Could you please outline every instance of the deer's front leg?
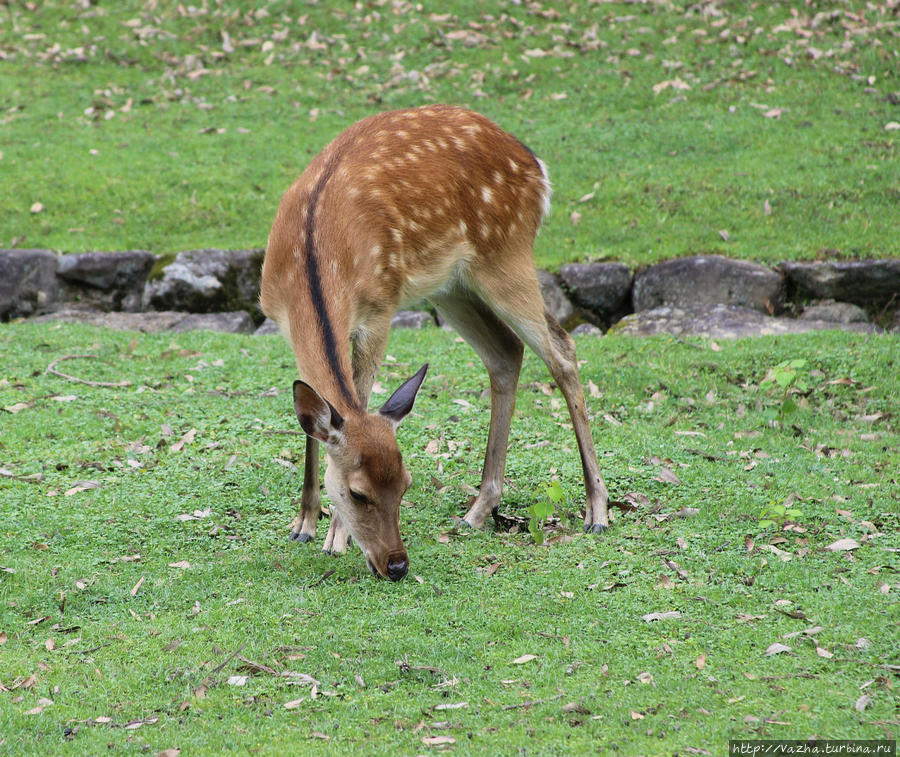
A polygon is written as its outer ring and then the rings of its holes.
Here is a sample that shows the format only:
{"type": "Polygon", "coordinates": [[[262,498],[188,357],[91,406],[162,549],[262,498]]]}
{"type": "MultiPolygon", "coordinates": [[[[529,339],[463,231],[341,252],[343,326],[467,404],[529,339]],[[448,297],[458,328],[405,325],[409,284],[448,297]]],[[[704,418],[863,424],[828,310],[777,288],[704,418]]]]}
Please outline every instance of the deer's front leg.
{"type": "Polygon", "coordinates": [[[301,498],[301,507],[291,526],[290,539],[302,542],[309,542],[315,539],[317,524],[321,511],[321,503],[319,485],[319,442],[307,435],[305,450],[304,477],[301,498]]]}
{"type": "Polygon", "coordinates": [[[342,522],[340,516],[332,506],[332,515],[328,531],[323,548],[323,553],[331,555],[339,555],[346,552],[349,542],[350,534],[342,522]]]}

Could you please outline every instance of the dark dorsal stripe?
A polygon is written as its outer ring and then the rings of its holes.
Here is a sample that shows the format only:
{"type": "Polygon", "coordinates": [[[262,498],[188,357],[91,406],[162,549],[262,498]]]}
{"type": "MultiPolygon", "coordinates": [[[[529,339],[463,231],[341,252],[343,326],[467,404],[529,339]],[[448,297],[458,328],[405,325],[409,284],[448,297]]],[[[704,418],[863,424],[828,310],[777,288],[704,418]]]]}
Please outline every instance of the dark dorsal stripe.
{"type": "Polygon", "coordinates": [[[315,237],[315,217],[316,209],[321,193],[336,167],[337,156],[333,156],[327,163],[320,178],[312,190],[307,201],[307,211],[305,227],[305,260],[312,301],[320,327],[325,355],[333,375],[335,376],[342,395],[350,407],[359,409],[359,402],[349,387],[341,367],[335,338],[322,289],[315,237]]]}

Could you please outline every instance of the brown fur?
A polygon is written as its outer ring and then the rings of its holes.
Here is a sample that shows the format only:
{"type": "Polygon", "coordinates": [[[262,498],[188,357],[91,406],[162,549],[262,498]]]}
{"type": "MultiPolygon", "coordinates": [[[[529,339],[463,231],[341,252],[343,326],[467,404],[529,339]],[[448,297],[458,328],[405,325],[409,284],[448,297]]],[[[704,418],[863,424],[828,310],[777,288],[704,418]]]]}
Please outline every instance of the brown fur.
{"type": "MultiPolygon", "coordinates": [[[[493,392],[491,424],[481,492],[465,519],[479,527],[499,498],[523,341],[545,360],[567,399],[582,457],[588,492],[587,525],[606,526],[606,494],[596,461],[570,337],[545,313],[532,261],[532,244],[549,203],[550,188],[543,166],[523,144],[479,114],[449,106],[428,106],[374,115],[351,126],[324,148],[282,198],[269,238],[262,279],[261,305],[291,342],[300,375],[347,420],[344,441],[349,459],[336,449],[329,449],[329,463],[341,473],[326,474],[326,485],[345,486],[352,479],[377,491],[379,510],[366,519],[394,523],[405,476],[392,432],[366,423],[369,394],[386,345],[391,315],[404,301],[428,298],[476,349],[488,368],[493,392]]],[[[308,490],[306,475],[302,508],[294,532],[312,537],[319,498],[308,490]]],[[[358,542],[362,520],[342,502],[335,505],[358,542]]],[[[326,546],[347,539],[334,519],[326,546]]],[[[397,548],[393,536],[377,546],[380,555],[397,548]]],[[[384,574],[368,546],[361,542],[380,573],[384,574]]]]}

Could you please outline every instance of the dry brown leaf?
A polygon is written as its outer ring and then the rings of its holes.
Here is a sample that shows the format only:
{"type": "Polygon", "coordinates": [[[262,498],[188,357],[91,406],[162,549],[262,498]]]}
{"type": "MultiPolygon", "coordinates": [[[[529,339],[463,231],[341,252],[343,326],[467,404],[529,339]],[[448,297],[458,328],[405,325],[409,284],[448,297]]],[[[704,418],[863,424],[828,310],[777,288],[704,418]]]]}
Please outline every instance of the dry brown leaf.
{"type": "Polygon", "coordinates": [[[770,656],[783,653],[791,653],[792,649],[788,646],[777,642],[772,644],[766,649],[765,654],[766,656],[770,656]]]}
{"type": "Polygon", "coordinates": [[[82,481],[76,483],[73,487],[64,492],[64,496],[70,496],[74,494],[93,489],[101,488],[101,484],[96,481],[82,481]]]}
{"type": "Polygon", "coordinates": [[[138,581],[133,587],[130,591],[131,595],[135,596],[138,591],[143,583],[146,577],[142,576],[138,581]]]}
{"type": "Polygon", "coordinates": [[[662,620],[677,619],[681,617],[681,613],[678,611],[667,611],[665,612],[659,612],[649,613],[641,616],[645,622],[650,622],[662,620]]]}
{"type": "Polygon", "coordinates": [[[659,475],[654,479],[663,482],[675,485],[680,485],[682,482],[678,476],[670,469],[667,467],[663,466],[660,468],[659,475]]]}
{"type": "Polygon", "coordinates": [[[704,653],[699,656],[695,662],[696,667],[700,670],[704,670],[706,663],[706,654],[704,653]]]}
{"type": "Polygon", "coordinates": [[[167,567],[182,569],[186,570],[190,568],[190,563],[185,560],[169,563],[167,567]]]}
{"type": "Polygon", "coordinates": [[[858,712],[863,712],[869,704],[871,704],[872,700],[871,696],[863,693],[856,701],[854,705],[854,709],[858,712]]]}
{"type": "Polygon", "coordinates": [[[180,440],[169,447],[170,452],[177,452],[183,450],[184,446],[193,442],[197,433],[197,429],[192,428],[182,436],[180,440]]]}
{"type": "Polygon", "coordinates": [[[25,712],[26,715],[35,715],[39,714],[47,707],[52,705],[53,701],[49,699],[45,698],[39,698],[35,707],[25,712]]]}
{"type": "Polygon", "coordinates": [[[853,539],[848,537],[848,538],[841,539],[825,547],[827,551],[849,551],[861,548],[860,544],[853,539]]]}
{"type": "Polygon", "coordinates": [[[524,664],[533,660],[537,659],[537,656],[533,654],[525,654],[513,660],[511,664],[524,664]]]}
{"type": "Polygon", "coordinates": [[[457,739],[449,736],[426,736],[422,738],[422,743],[427,746],[435,746],[455,744],[457,739]]]}

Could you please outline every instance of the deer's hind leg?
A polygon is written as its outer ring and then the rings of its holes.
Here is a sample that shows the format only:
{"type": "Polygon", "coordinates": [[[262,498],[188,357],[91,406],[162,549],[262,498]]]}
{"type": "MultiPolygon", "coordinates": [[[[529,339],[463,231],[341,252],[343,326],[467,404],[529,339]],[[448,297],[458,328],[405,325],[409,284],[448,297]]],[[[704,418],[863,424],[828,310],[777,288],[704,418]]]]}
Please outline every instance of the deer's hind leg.
{"type": "Polygon", "coordinates": [[[586,489],[585,531],[598,533],[608,528],[608,493],[600,471],[589,423],[584,395],[579,376],[574,340],[545,308],[533,263],[531,249],[508,252],[506,259],[512,261],[524,261],[518,265],[511,264],[505,271],[483,265],[483,270],[473,269],[471,279],[483,298],[506,324],[543,359],[566,401],[579,449],[586,489]]]}
{"type": "Polygon", "coordinates": [[[474,528],[480,528],[490,513],[498,507],[502,489],[510,426],[515,405],[516,391],[524,350],[522,342],[510,328],[496,316],[489,306],[474,293],[459,291],[431,298],[434,304],[446,320],[473,348],[485,364],[490,379],[491,397],[491,409],[490,426],[479,492],[464,518],[465,523],[474,528]]]}

